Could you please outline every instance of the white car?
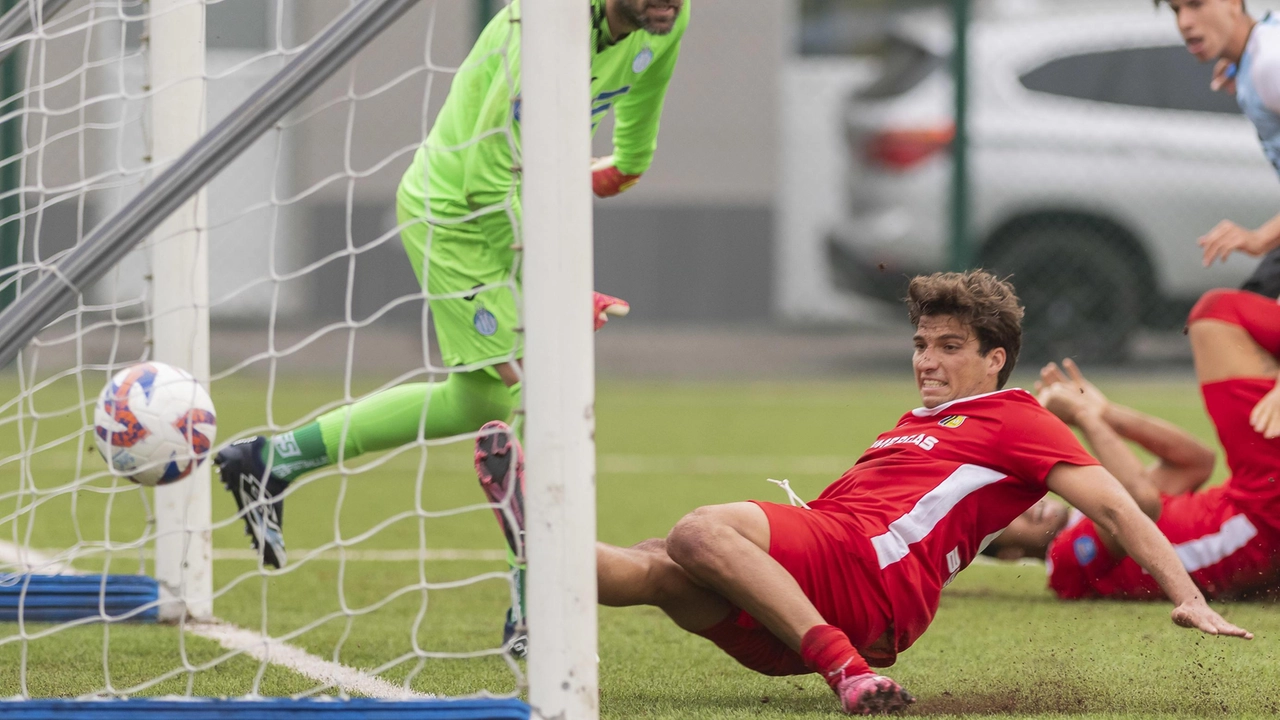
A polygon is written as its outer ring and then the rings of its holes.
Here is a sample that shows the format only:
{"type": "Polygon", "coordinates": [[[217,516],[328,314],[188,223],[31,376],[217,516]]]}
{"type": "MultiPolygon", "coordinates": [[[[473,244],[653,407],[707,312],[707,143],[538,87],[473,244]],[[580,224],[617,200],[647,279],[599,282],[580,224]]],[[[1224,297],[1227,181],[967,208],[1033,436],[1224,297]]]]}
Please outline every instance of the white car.
{"type": "MultiPolygon", "coordinates": [[[[1207,288],[1239,285],[1257,262],[1244,257],[1204,270],[1195,240],[1224,218],[1254,228],[1280,211],[1280,184],[1258,145],[1256,133],[1230,96],[1209,91],[1210,67],[1198,64],[1182,46],[1170,13],[1147,10],[1070,16],[976,20],[970,30],[970,244],[973,262],[1012,277],[1027,308],[1026,350],[1031,357],[1122,359],[1133,332],[1141,326],[1180,327],[1191,304],[1207,288]]],[[[838,283],[852,291],[889,300],[903,297],[906,275],[947,268],[951,260],[949,213],[954,88],[949,68],[950,40],[928,24],[904,27],[886,38],[880,79],[851,96],[845,118],[851,162],[847,216],[831,233],[828,250],[838,283]]]]}

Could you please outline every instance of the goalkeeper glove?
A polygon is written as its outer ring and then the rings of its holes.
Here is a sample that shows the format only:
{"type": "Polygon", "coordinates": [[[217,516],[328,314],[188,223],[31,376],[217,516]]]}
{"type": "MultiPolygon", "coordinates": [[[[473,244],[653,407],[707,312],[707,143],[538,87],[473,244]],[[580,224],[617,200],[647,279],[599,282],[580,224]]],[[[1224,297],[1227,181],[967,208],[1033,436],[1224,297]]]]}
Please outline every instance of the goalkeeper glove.
{"type": "Polygon", "coordinates": [[[641,176],[638,174],[634,175],[624,174],[615,167],[612,155],[594,160],[591,166],[593,191],[597,197],[606,198],[615,196],[629,189],[637,183],[641,176]]]}
{"type": "Polygon", "coordinates": [[[593,291],[593,316],[594,328],[597,332],[607,323],[609,317],[625,317],[629,312],[630,308],[629,303],[621,299],[593,291]]]}

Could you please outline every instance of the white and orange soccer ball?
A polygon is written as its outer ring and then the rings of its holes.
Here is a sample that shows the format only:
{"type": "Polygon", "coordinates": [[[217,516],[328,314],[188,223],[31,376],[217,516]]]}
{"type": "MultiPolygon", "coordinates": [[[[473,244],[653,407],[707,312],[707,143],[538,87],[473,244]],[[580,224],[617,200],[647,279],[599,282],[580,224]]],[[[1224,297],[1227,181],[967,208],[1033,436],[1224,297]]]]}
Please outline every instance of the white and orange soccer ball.
{"type": "Polygon", "coordinates": [[[201,384],[188,372],[159,362],[143,362],[118,371],[102,390],[95,408],[95,439],[98,449],[115,473],[144,486],[168,484],[186,477],[208,456],[216,435],[216,419],[212,400],[201,384]]]}

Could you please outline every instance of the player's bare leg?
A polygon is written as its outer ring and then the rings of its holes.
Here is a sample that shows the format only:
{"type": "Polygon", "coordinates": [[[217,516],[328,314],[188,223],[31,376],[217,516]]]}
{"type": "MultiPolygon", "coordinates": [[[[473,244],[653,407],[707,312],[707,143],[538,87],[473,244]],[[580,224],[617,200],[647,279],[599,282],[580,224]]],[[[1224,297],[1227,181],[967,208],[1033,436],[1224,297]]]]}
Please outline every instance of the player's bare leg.
{"type": "Polygon", "coordinates": [[[767,515],[754,503],[737,503],[699,508],[683,518],[668,535],[667,549],[670,556],[696,579],[715,589],[773,631],[776,636],[797,651],[807,630],[826,623],[792,576],[768,554],[770,532],[767,515]]]}
{"type": "Polygon", "coordinates": [[[694,582],[687,572],[667,555],[664,539],[651,539],[627,549],[597,542],[597,570],[599,603],[611,607],[625,607],[641,605],[655,606],[664,611],[681,628],[691,632],[703,631],[726,618],[733,609],[727,600],[709,589],[694,582]]]}
{"type": "Polygon", "coordinates": [[[840,699],[845,713],[868,714],[900,710],[915,700],[892,679],[874,673],[843,632],[826,622],[788,571],[768,554],[770,529],[767,517],[759,506],[746,502],[700,508],[682,519],[667,537],[667,553],[697,582],[709,586],[764,625],[778,639],[797,652],[810,669],[821,673],[840,699]]]}
{"type": "Polygon", "coordinates": [[[521,382],[522,368],[522,361],[513,362],[504,362],[493,366],[500,378],[506,386],[511,387],[521,382]]]}
{"type": "Polygon", "coordinates": [[[1191,341],[1198,382],[1205,384],[1235,378],[1260,377],[1274,377],[1279,369],[1275,359],[1256,342],[1244,328],[1224,321],[1206,319],[1192,322],[1187,330],[1191,341]]]}
{"type": "Polygon", "coordinates": [[[696,581],[667,555],[665,539],[650,539],[630,548],[622,548],[597,543],[597,569],[599,602],[607,606],[653,605],[666,612],[681,628],[710,640],[744,666],[763,674],[777,676],[808,674],[812,672],[798,655],[764,627],[738,624],[742,612],[723,597],[696,581]]]}
{"type": "Polygon", "coordinates": [[[1191,342],[1198,380],[1202,385],[1232,378],[1274,378],[1279,368],[1275,355],[1280,346],[1280,305],[1269,299],[1241,291],[1213,290],[1205,294],[1191,311],[1188,323],[1188,334],[1191,342]]]}

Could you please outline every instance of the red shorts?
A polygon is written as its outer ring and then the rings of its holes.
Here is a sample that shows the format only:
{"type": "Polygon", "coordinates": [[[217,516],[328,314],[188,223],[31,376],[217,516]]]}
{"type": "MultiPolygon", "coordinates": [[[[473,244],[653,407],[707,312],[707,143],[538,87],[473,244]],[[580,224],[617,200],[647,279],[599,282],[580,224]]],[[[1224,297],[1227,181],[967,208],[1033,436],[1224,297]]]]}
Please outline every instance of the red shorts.
{"type": "Polygon", "coordinates": [[[847,514],[813,510],[753,500],[766,513],[770,528],[770,556],[784,567],[796,580],[807,597],[826,621],[845,632],[852,643],[872,666],[882,667],[890,665],[896,660],[897,650],[892,631],[892,608],[884,588],[875,551],[847,514]]]}
{"type": "MultiPolygon", "coordinates": [[[[1245,511],[1230,496],[1225,485],[1204,491],[1162,498],[1162,513],[1156,525],[1170,541],[1197,586],[1210,598],[1233,598],[1263,593],[1280,585],[1280,535],[1245,511]]],[[[1060,533],[1051,545],[1047,558],[1049,586],[1061,599],[1096,597],[1122,599],[1156,599],[1164,597],[1163,592],[1151,576],[1129,557],[1116,561],[1102,544],[1092,522],[1084,519],[1060,533]]]]}
{"type": "Polygon", "coordinates": [[[1202,385],[1201,389],[1207,411],[1213,421],[1232,477],[1224,484],[1226,491],[1239,507],[1248,509],[1252,518],[1280,531],[1280,438],[1266,439],[1252,428],[1249,419],[1253,409],[1260,400],[1275,387],[1275,379],[1237,378],[1202,385]]]}

